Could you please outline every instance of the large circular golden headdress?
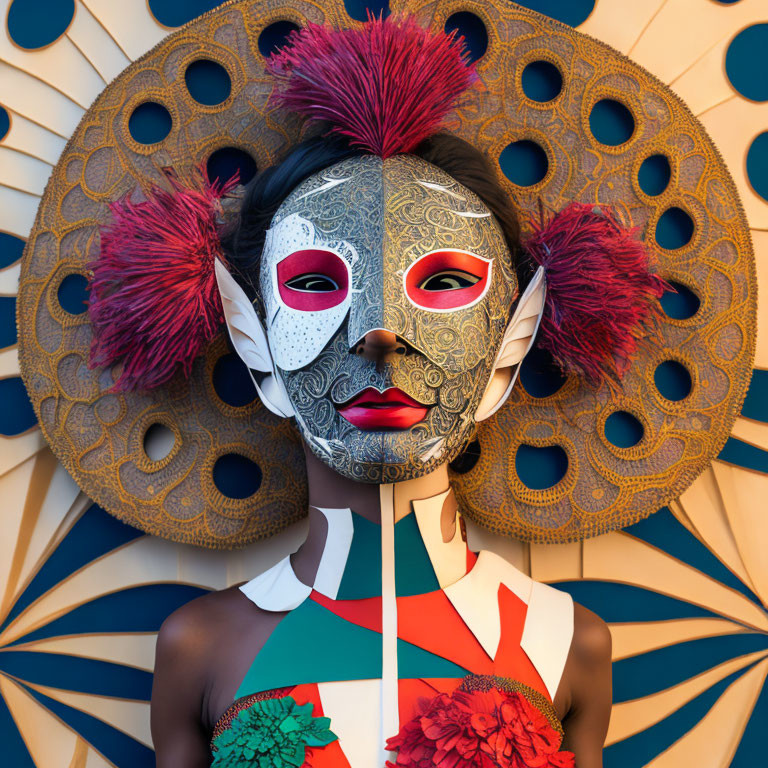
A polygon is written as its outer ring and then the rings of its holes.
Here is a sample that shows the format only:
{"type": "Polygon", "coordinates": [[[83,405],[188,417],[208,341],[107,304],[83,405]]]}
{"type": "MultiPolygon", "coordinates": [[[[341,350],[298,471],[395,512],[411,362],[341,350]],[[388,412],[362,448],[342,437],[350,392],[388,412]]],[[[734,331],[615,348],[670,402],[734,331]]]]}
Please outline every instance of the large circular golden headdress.
{"type": "MultiPolygon", "coordinates": [[[[666,86],[616,51],[552,20],[502,0],[404,0],[391,3],[393,12],[413,14],[424,26],[441,29],[458,13],[473,13],[484,25],[489,43],[477,66],[481,86],[449,122],[449,129],[489,155],[502,184],[523,211],[536,216],[540,206],[557,211],[572,201],[613,206],[625,224],[639,227],[658,260],[660,274],[693,300],[688,311],[668,311],[657,339],[638,354],[618,389],[569,376],[556,391],[537,390],[522,380],[504,407],[478,429],[474,466],[451,477],[463,512],[491,531],[531,541],[569,542],[631,524],[682,493],[726,441],[748,385],[754,340],[756,294],[753,258],[747,225],[727,169],[700,124],[666,86]],[[533,487],[519,468],[553,451],[562,457],[564,476],[548,488],[533,487]],[[526,153],[538,159],[542,178],[510,181],[499,165],[526,153]],[[544,97],[525,87],[526,76],[550,69],[560,85],[544,97]],[[619,418],[635,426],[634,440],[612,440],[610,427],[619,418]],[[604,134],[599,114],[606,109],[618,116],[616,131],[604,134]],[[647,172],[660,166],[663,172],[649,185],[647,172]]],[[[87,368],[92,331],[86,314],[73,314],[62,299],[63,285],[86,275],[99,250],[99,227],[109,221],[109,203],[162,177],[165,166],[183,174],[233,149],[247,153],[259,169],[271,165],[300,138],[300,124],[270,101],[275,83],[264,67],[265,37],[276,23],[352,25],[342,1],[233,0],[180,29],[123,72],[90,107],[54,169],[24,255],[18,304],[21,371],[46,439],[85,492],[114,515],[153,534],[209,547],[235,547],[273,534],[306,513],[304,458],[296,431],[254,400],[223,390],[233,360],[222,334],[194,364],[191,376],[150,393],[110,392],[118,372],[87,368]],[[223,68],[231,85],[228,97],[214,105],[194,92],[187,74],[202,61],[223,68]],[[154,109],[167,119],[167,136],[141,137],[141,115],[154,109]],[[227,491],[227,466],[253,482],[250,488],[227,491]],[[161,430],[168,438],[166,450],[156,454],[151,437],[161,430]]]]}

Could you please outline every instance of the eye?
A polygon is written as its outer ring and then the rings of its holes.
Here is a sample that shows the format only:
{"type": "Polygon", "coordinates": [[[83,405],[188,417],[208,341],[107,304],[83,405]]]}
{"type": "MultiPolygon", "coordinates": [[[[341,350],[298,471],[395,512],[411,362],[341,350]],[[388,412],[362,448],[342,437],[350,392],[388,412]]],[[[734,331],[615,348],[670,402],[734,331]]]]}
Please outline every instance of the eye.
{"type": "Polygon", "coordinates": [[[290,254],[276,265],[276,277],[280,297],[288,308],[304,311],[322,311],[340,305],[348,295],[349,269],[347,262],[333,251],[321,249],[303,249],[290,254]]]}
{"type": "Polygon", "coordinates": [[[477,276],[461,270],[445,270],[432,275],[425,280],[418,286],[420,290],[436,292],[437,291],[448,291],[461,289],[471,287],[481,279],[477,276]]]}
{"type": "Polygon", "coordinates": [[[308,293],[324,293],[339,290],[339,285],[331,278],[325,275],[318,273],[306,273],[286,281],[285,286],[293,290],[308,293]]]}
{"type": "Polygon", "coordinates": [[[414,305],[422,309],[439,312],[444,312],[467,308],[481,300],[486,292],[490,283],[492,261],[469,252],[445,249],[431,252],[424,255],[410,265],[403,278],[406,295],[414,305]]]}

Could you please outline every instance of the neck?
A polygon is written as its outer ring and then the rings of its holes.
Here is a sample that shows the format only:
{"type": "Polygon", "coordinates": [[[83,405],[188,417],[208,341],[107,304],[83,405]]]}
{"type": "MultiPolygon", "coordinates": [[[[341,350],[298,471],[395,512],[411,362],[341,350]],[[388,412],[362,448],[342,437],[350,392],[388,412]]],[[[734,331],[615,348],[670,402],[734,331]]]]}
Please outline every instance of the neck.
{"type": "MultiPolygon", "coordinates": [[[[297,577],[306,584],[312,584],[318,569],[328,534],[328,521],[320,509],[350,509],[359,515],[376,524],[382,524],[382,492],[389,494],[394,501],[394,522],[398,521],[413,512],[413,502],[430,498],[449,490],[447,466],[442,465],[428,475],[386,486],[356,482],[340,475],[314,456],[305,445],[309,495],[309,530],[307,538],[302,546],[292,557],[291,561],[297,577]]],[[[443,541],[451,541],[455,532],[455,516],[456,506],[451,492],[436,524],[440,525],[443,541]]]]}

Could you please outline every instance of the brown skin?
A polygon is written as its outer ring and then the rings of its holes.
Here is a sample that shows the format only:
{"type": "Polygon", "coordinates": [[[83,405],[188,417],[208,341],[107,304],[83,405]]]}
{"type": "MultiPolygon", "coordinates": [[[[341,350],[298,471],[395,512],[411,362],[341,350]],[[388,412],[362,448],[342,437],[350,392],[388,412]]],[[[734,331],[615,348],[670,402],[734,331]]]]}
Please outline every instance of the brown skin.
{"type": "Polygon", "coordinates": [[[151,724],[158,768],[204,768],[210,765],[209,741],[212,728],[233,700],[234,695],[252,660],[284,615],[261,611],[236,588],[232,587],[194,600],[176,611],[162,625],[157,644],[151,710],[151,724]]]}
{"type": "Polygon", "coordinates": [[[577,768],[603,768],[602,751],[608,728],[612,704],[611,635],[606,623],[591,611],[578,604],[574,604],[574,633],[566,665],[553,702],[566,734],[561,748],[575,753],[577,768]]]}

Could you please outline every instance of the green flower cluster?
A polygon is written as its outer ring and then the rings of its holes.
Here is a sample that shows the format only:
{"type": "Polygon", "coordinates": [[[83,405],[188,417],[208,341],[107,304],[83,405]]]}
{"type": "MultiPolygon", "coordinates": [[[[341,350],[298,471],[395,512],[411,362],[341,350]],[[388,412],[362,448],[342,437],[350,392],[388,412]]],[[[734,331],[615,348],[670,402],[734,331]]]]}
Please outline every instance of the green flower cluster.
{"type": "Polygon", "coordinates": [[[316,717],[312,715],[313,705],[309,703],[299,706],[291,696],[256,701],[249,707],[239,712],[232,722],[230,727],[213,740],[213,768],[236,768],[244,765],[253,768],[299,768],[304,765],[306,747],[322,747],[336,740],[337,736],[330,731],[330,719],[326,717],[316,717]]]}

